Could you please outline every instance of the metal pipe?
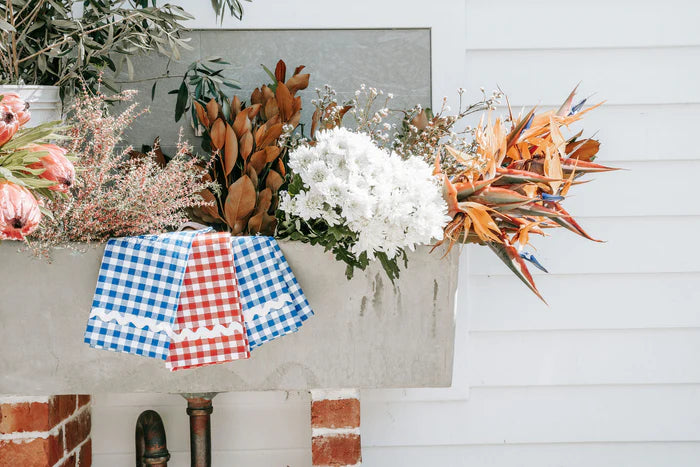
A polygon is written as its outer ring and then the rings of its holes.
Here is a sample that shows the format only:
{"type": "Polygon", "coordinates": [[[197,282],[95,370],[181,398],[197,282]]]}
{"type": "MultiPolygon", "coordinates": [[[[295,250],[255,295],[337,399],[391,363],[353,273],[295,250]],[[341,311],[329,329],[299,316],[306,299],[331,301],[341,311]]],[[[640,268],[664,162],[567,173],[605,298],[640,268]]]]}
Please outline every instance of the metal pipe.
{"type": "Polygon", "coordinates": [[[170,458],[170,455],[167,449],[165,429],[161,418],[158,413],[152,410],[146,410],[139,415],[136,424],[135,433],[136,455],[136,467],[152,466],[155,467],[167,467],[167,463],[170,458]]]}
{"type": "Polygon", "coordinates": [[[213,411],[212,399],[217,393],[200,393],[196,394],[182,394],[188,401],[187,410],[190,421],[190,441],[191,463],[191,467],[211,467],[211,430],[210,415],[213,411]]]}

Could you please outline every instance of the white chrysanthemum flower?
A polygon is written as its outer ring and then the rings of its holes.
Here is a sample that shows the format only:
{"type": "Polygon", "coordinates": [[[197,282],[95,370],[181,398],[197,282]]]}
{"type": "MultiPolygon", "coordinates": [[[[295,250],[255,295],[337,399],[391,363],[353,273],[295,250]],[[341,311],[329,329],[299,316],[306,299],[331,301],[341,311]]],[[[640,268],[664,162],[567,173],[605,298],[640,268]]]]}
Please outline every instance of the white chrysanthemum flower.
{"type": "Polygon", "coordinates": [[[357,240],[350,250],[357,255],[365,253],[372,259],[380,251],[393,259],[403,248],[414,249],[415,245],[426,244],[442,238],[444,225],[451,219],[447,216],[447,207],[441,192],[441,182],[432,175],[432,168],[420,158],[404,159],[377,146],[368,135],[339,128],[320,132],[315,145],[301,147],[291,152],[289,165],[300,177],[306,189],[293,197],[284,192],[281,196],[280,209],[303,219],[323,219],[330,225],[344,225],[357,234],[357,240]]]}

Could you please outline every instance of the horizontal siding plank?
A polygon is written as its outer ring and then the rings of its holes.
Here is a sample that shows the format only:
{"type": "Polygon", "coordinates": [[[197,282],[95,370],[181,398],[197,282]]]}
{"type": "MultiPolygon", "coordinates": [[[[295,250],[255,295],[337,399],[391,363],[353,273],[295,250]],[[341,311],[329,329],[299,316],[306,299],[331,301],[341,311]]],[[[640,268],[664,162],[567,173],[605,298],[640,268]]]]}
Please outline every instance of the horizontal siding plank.
{"type": "MultiPolygon", "coordinates": [[[[587,385],[606,384],[641,384],[700,383],[700,328],[689,329],[639,330],[537,331],[499,332],[471,332],[469,338],[469,386],[587,385]]],[[[614,308],[608,311],[614,313],[614,308]]]]}
{"type": "Polygon", "coordinates": [[[700,161],[649,161],[647,162],[626,162],[608,165],[625,169],[618,171],[584,177],[592,182],[577,186],[571,189],[565,204],[567,211],[575,216],[588,217],[631,216],[673,216],[700,215],[700,204],[688,189],[695,185],[695,179],[700,176],[700,161]],[[646,190],[648,195],[639,196],[646,190]]]}
{"type": "Polygon", "coordinates": [[[700,15],[700,4],[692,0],[670,0],[662,3],[652,0],[590,0],[574,9],[571,3],[554,0],[541,0],[537,2],[524,2],[516,0],[502,0],[498,2],[485,2],[477,0],[466,0],[466,47],[472,49],[538,48],[567,47],[571,48],[586,47],[644,47],[686,45],[700,45],[700,37],[695,23],[700,15]]]}
{"type": "Polygon", "coordinates": [[[620,442],[639,442],[700,441],[700,385],[661,385],[657,386],[581,386],[502,388],[472,388],[469,400],[464,402],[432,402],[404,404],[380,403],[362,403],[363,443],[368,446],[438,446],[472,444],[620,442]]]}
{"type": "MultiPolygon", "coordinates": [[[[592,242],[561,228],[551,232],[551,237],[534,239],[538,259],[553,274],[639,273],[700,272],[700,250],[686,237],[700,231],[700,217],[670,217],[580,218],[580,224],[594,237],[605,240],[606,244],[592,242]]],[[[469,265],[471,274],[484,275],[513,275],[510,271],[488,248],[469,245],[469,265]]],[[[533,269],[533,274],[540,274],[539,270],[533,269]]]]}
{"type": "Polygon", "coordinates": [[[478,446],[428,446],[406,447],[363,447],[363,461],[368,466],[438,466],[461,467],[502,467],[525,466],[550,467],[657,467],[662,466],[685,467],[696,467],[700,454],[700,443],[584,443],[578,444],[498,445],[478,446]]]}
{"type": "Polygon", "coordinates": [[[579,80],[583,83],[582,89],[591,90],[611,104],[657,104],[700,103],[700,89],[696,84],[700,79],[700,46],[676,48],[530,50],[514,51],[466,51],[467,96],[471,102],[480,98],[478,87],[483,86],[489,89],[499,86],[509,94],[512,105],[559,105],[579,80]],[[557,78],[545,84],[540,77],[544,74],[555,74],[557,78]]]}
{"type": "Polygon", "coordinates": [[[548,330],[658,328],[700,327],[700,314],[694,304],[700,303],[700,273],[678,274],[652,274],[541,275],[537,277],[537,286],[550,305],[542,304],[515,276],[470,276],[464,292],[467,296],[469,329],[475,331],[548,330]]]}

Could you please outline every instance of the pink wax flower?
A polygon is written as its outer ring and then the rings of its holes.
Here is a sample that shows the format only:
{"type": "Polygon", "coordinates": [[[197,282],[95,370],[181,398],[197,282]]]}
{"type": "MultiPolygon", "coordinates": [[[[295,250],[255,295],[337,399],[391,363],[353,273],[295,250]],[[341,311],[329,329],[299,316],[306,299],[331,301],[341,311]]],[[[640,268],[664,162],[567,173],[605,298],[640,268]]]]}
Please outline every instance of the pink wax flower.
{"type": "Polygon", "coordinates": [[[23,240],[25,236],[30,234],[38,227],[41,217],[38,203],[29,190],[12,182],[2,181],[0,184],[0,239],[23,240]]]}
{"type": "Polygon", "coordinates": [[[5,93],[0,95],[0,146],[4,144],[12,138],[19,128],[21,126],[28,122],[30,118],[29,105],[24,101],[15,93],[5,93]]]}
{"type": "Polygon", "coordinates": [[[41,151],[45,151],[49,153],[41,157],[40,161],[27,166],[32,169],[41,168],[46,169],[38,176],[44,179],[57,182],[57,184],[49,187],[50,190],[68,193],[75,179],[75,168],[71,161],[66,158],[67,150],[53,144],[35,144],[28,147],[29,150],[34,152],[41,151]]]}

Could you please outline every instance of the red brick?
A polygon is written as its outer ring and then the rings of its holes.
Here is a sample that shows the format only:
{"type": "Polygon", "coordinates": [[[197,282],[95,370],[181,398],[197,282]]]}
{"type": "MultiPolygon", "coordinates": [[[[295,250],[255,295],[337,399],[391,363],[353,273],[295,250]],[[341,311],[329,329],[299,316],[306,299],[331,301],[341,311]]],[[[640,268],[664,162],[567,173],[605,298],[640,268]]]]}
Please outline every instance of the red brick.
{"type": "Polygon", "coordinates": [[[78,459],[78,463],[79,467],[91,467],[92,461],[92,453],[91,440],[89,440],[81,446],[79,455],[78,459]]]}
{"type": "Polygon", "coordinates": [[[10,433],[28,431],[48,431],[51,427],[49,413],[49,403],[33,402],[31,403],[0,404],[0,433],[10,433]]]}
{"type": "Polygon", "coordinates": [[[91,429],[91,415],[89,410],[83,409],[81,413],[75,418],[71,420],[65,425],[66,451],[69,452],[71,451],[86,439],[89,437],[91,429]]]}
{"type": "Polygon", "coordinates": [[[361,462],[361,440],[359,435],[353,434],[349,435],[325,436],[312,437],[312,461],[313,465],[322,466],[345,466],[357,464],[361,462]]]}
{"type": "Polygon", "coordinates": [[[360,426],[360,400],[352,398],[351,399],[329,400],[325,400],[313,401],[311,407],[311,424],[313,428],[355,428],[360,426]]]}
{"type": "Polygon", "coordinates": [[[89,403],[91,399],[90,395],[78,395],[78,407],[81,407],[89,403]]]}
{"type": "Polygon", "coordinates": [[[77,463],[76,455],[73,455],[67,459],[58,467],[76,467],[77,463]]]}
{"type": "Polygon", "coordinates": [[[62,435],[59,432],[59,436],[51,436],[46,439],[39,438],[29,441],[14,442],[12,441],[4,441],[0,442],[0,466],[40,467],[53,466],[57,461],[63,457],[62,435]]]}
{"type": "Polygon", "coordinates": [[[76,408],[76,395],[58,395],[52,397],[50,401],[50,415],[49,420],[51,428],[52,427],[57,425],[75,412],[76,408]]]}
{"type": "Polygon", "coordinates": [[[50,465],[53,465],[64,456],[65,452],[64,450],[63,435],[63,430],[59,428],[58,434],[54,436],[49,436],[48,439],[48,458],[50,462],[50,465]]]}

